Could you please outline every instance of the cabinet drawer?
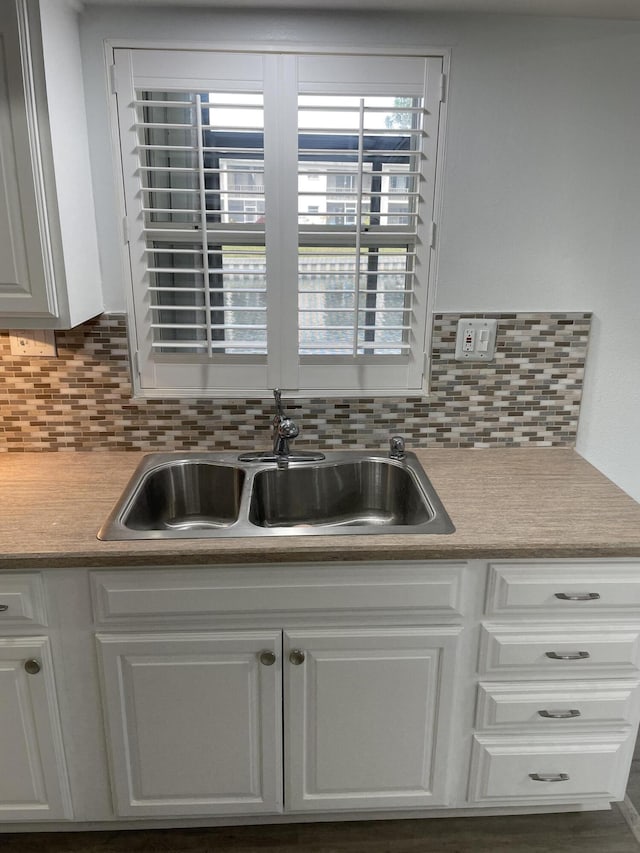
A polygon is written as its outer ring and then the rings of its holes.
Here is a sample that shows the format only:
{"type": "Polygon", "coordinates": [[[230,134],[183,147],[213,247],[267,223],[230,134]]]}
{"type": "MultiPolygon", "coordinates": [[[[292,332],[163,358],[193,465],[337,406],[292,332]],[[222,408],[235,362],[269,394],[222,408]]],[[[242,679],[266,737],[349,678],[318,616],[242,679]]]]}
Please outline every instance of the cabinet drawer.
{"type": "Polygon", "coordinates": [[[621,799],[624,794],[630,754],[630,744],[627,735],[609,734],[604,738],[597,736],[582,736],[569,739],[554,736],[521,738],[502,736],[491,737],[475,736],[474,741],[469,796],[471,802],[483,803],[499,801],[510,803],[530,801],[574,803],[589,798],[621,799]]]}
{"type": "Polygon", "coordinates": [[[638,665],[640,632],[637,625],[617,625],[613,628],[580,624],[564,629],[547,625],[523,628],[519,626],[486,624],[482,627],[480,662],[480,674],[496,677],[507,676],[513,679],[530,676],[560,678],[585,672],[606,674],[617,673],[635,673],[638,665]]]}
{"type": "Polygon", "coordinates": [[[620,563],[606,562],[568,564],[563,562],[545,563],[503,563],[491,565],[486,610],[488,614],[510,615],[536,613],[583,618],[588,614],[621,610],[640,607],[640,563],[620,563]]]}
{"type": "Polygon", "coordinates": [[[385,563],[352,564],[294,564],[282,566],[239,566],[235,567],[138,570],[110,572],[92,571],[91,580],[95,619],[101,623],[120,623],[132,620],[202,619],[210,614],[258,614],[265,616],[294,611],[309,613],[324,611],[383,610],[441,614],[445,616],[460,616],[462,604],[462,574],[465,564],[385,563]]]}
{"type": "Polygon", "coordinates": [[[46,619],[44,590],[41,576],[36,573],[2,573],[0,577],[0,633],[4,627],[15,627],[31,625],[47,626],[46,619]]]}
{"type": "Polygon", "coordinates": [[[476,728],[481,729],[491,729],[520,727],[546,729],[556,731],[586,724],[602,724],[615,725],[635,723],[640,693],[638,682],[622,681],[589,682],[578,681],[572,682],[522,684],[479,683],[476,728]]]}

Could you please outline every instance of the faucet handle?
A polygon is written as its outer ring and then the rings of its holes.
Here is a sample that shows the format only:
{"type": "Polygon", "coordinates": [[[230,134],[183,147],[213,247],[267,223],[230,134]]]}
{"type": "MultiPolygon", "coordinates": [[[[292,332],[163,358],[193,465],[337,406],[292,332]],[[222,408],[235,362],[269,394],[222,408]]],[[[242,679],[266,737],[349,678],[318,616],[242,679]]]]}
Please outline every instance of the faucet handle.
{"type": "Polygon", "coordinates": [[[394,459],[401,460],[405,458],[405,442],[404,437],[398,435],[390,437],[390,443],[389,458],[394,459]]]}
{"type": "Polygon", "coordinates": [[[296,438],[299,434],[299,429],[296,423],[291,419],[287,417],[283,417],[279,422],[277,428],[277,432],[280,437],[288,439],[296,438]]]}

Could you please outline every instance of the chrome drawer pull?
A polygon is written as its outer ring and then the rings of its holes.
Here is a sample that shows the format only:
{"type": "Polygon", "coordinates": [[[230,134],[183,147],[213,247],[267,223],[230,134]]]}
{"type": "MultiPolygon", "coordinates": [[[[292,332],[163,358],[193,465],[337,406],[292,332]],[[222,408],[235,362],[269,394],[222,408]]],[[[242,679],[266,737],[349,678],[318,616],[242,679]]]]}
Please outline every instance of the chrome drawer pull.
{"type": "Polygon", "coordinates": [[[586,651],[581,651],[566,653],[558,653],[554,651],[549,651],[544,654],[550,659],[557,660],[569,661],[586,659],[590,657],[590,653],[586,651]]]}
{"type": "Polygon", "coordinates": [[[564,719],[573,718],[581,716],[581,712],[576,709],[571,709],[566,711],[556,711],[540,710],[537,712],[540,717],[551,719],[564,719]]]}
{"type": "Polygon", "coordinates": [[[558,599],[568,601],[590,601],[597,600],[601,597],[599,593],[555,593],[555,597],[558,599]]]}
{"type": "Polygon", "coordinates": [[[534,781],[543,782],[560,782],[569,780],[569,775],[565,773],[551,774],[546,774],[530,773],[528,777],[534,781]]]}
{"type": "Polygon", "coordinates": [[[4,604],[0,604],[0,612],[4,612],[8,610],[9,609],[9,605],[4,604]]]}

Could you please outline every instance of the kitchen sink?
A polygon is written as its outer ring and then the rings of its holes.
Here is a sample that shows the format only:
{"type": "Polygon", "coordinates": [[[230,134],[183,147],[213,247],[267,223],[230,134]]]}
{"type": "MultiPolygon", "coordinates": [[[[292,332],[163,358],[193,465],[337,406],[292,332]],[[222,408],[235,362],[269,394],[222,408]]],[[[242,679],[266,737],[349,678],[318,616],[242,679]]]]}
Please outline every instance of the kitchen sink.
{"type": "Polygon", "coordinates": [[[122,516],[122,523],[129,529],[140,531],[152,530],[185,531],[217,529],[229,526],[238,520],[245,472],[241,469],[205,461],[180,460],[153,469],[142,480],[133,500],[131,500],[122,516]]]}
{"type": "Polygon", "coordinates": [[[441,534],[453,532],[455,528],[418,460],[411,452],[399,460],[374,453],[351,451],[328,452],[324,460],[296,462],[284,467],[259,459],[241,462],[235,452],[149,454],[144,458],[109,517],[98,533],[98,538],[105,540],[233,537],[287,535],[392,534],[441,534]]]}
{"type": "Polygon", "coordinates": [[[392,525],[405,527],[429,523],[435,514],[408,469],[391,463],[387,460],[367,458],[348,462],[263,471],[255,476],[249,512],[249,522],[265,528],[303,526],[337,527],[342,526],[363,527],[392,525]]]}

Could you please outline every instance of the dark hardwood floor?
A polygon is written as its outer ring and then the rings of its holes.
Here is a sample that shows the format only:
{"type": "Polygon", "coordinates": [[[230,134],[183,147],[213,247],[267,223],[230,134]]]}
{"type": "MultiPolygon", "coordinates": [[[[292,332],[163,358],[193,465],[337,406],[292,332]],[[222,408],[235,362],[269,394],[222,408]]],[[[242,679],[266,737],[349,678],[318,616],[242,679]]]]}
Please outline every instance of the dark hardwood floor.
{"type": "Polygon", "coordinates": [[[585,853],[639,853],[640,847],[616,806],[610,811],[555,815],[522,816],[491,818],[459,818],[307,824],[235,828],[28,834],[0,834],[0,853],[304,853],[445,853],[585,853]]]}

